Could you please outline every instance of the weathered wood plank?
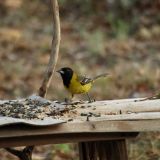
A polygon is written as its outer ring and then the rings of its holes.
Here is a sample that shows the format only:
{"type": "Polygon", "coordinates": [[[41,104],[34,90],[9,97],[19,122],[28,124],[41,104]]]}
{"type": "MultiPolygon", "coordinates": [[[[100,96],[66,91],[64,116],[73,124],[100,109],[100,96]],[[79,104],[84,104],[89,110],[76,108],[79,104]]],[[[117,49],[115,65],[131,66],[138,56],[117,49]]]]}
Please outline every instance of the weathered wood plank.
{"type": "Polygon", "coordinates": [[[144,120],[138,121],[132,120],[134,121],[102,121],[90,122],[70,123],[66,123],[55,126],[45,127],[29,127],[21,125],[22,126],[10,126],[2,127],[0,130],[0,138],[18,137],[25,136],[29,136],[48,135],[61,134],[80,133],[98,133],[117,132],[134,132],[153,131],[160,131],[160,120],[144,120]]]}
{"type": "Polygon", "coordinates": [[[43,145],[50,144],[69,143],[73,143],[85,141],[94,141],[113,140],[118,140],[126,138],[133,138],[137,136],[139,134],[136,132],[132,132],[134,133],[80,133],[62,134],[44,135],[32,136],[34,135],[26,136],[11,137],[5,138],[0,138],[0,148],[8,147],[12,147],[30,145],[43,145]]]}
{"type": "Polygon", "coordinates": [[[155,100],[151,100],[139,101],[143,99],[132,99],[116,100],[98,101],[91,103],[83,102],[85,103],[78,103],[68,104],[53,102],[47,100],[42,98],[36,97],[32,98],[31,96],[30,99],[25,100],[23,99],[15,103],[15,101],[5,101],[5,104],[3,105],[4,101],[0,101],[1,106],[0,111],[5,112],[5,107],[9,107],[7,109],[7,114],[9,109],[12,108],[9,112],[12,115],[8,115],[6,116],[10,116],[14,115],[15,116],[21,115],[24,118],[32,119],[35,116],[42,118],[42,119],[48,117],[65,121],[71,120],[75,122],[77,122],[82,121],[82,122],[86,121],[88,115],[90,117],[89,119],[93,121],[106,120],[132,120],[132,117],[134,120],[147,119],[160,119],[160,99],[155,100]],[[17,110],[14,114],[13,112],[17,109],[16,105],[20,106],[18,111],[17,110]],[[25,111],[22,115],[19,110],[25,110],[25,111]],[[41,111],[39,114],[39,111],[35,113],[36,108],[41,111]],[[32,102],[33,100],[35,107],[29,107],[33,105],[32,102]],[[23,103],[23,105],[19,104],[23,103]],[[31,113],[28,115],[26,114],[31,113]]]}
{"type": "Polygon", "coordinates": [[[160,119],[160,112],[148,112],[144,113],[136,113],[126,114],[114,115],[110,115],[98,117],[94,118],[96,117],[92,117],[88,118],[90,119],[90,121],[109,120],[107,121],[114,120],[112,121],[121,120],[119,121],[126,120],[154,120],[158,119],[156,120],[160,119]]]}
{"type": "MultiPolygon", "coordinates": [[[[90,103],[76,104],[68,105],[69,110],[66,112],[61,112],[61,114],[58,118],[65,121],[71,119],[73,120],[66,123],[58,124],[51,126],[38,127],[34,126],[29,126],[20,124],[0,127],[0,146],[5,146],[34,145],[40,144],[59,143],[63,143],[65,142],[70,143],[83,141],[104,140],[108,138],[115,139],[120,137],[114,137],[113,135],[109,137],[108,136],[110,133],[117,132],[117,134],[128,132],[133,132],[156,131],[160,131],[160,100],[135,101],[135,99],[129,99],[125,100],[121,100],[105,101],[90,103]],[[91,116],[87,119],[88,114],[91,116]],[[82,113],[85,114],[82,117],[82,113]],[[99,115],[98,117],[95,115],[99,115]]],[[[59,104],[64,108],[67,106],[63,104],[59,104]]],[[[42,102],[43,104],[44,98],[42,102]]]]}
{"type": "Polygon", "coordinates": [[[77,105],[77,109],[76,107],[78,113],[76,114],[81,113],[89,112],[105,114],[120,114],[120,112],[124,114],[131,113],[149,112],[160,112],[160,99],[155,100],[151,100],[139,101],[141,99],[128,99],[124,100],[116,100],[98,101],[94,102],[90,104],[85,104],[77,105]]]}

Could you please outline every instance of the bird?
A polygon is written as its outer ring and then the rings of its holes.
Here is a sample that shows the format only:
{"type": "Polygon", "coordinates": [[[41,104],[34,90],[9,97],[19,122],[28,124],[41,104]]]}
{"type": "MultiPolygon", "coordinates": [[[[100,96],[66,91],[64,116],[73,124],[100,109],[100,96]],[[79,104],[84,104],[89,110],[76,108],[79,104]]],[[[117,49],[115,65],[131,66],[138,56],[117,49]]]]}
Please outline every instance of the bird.
{"type": "Polygon", "coordinates": [[[85,76],[81,76],[79,75],[69,67],[64,67],[56,71],[60,74],[63,81],[63,84],[66,89],[71,93],[71,99],[73,98],[75,94],[86,94],[89,100],[89,102],[92,102],[92,100],[88,93],[92,87],[93,84],[97,79],[108,76],[109,75],[108,73],[104,73],[99,75],[92,78],[88,78],[85,76]]]}

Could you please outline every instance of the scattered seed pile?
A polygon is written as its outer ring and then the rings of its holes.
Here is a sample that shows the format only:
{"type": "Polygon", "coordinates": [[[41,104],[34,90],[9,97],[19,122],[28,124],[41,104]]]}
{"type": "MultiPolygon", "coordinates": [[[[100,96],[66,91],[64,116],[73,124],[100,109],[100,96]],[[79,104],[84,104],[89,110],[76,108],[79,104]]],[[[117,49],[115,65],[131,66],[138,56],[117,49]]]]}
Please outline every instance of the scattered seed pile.
{"type": "Polygon", "coordinates": [[[76,101],[78,102],[68,103],[66,104],[58,102],[59,101],[50,101],[38,96],[34,95],[31,96],[25,99],[15,100],[0,101],[0,116],[13,117],[13,118],[30,119],[40,119],[42,120],[47,117],[50,117],[54,119],[59,119],[67,121],[72,121],[75,119],[84,120],[88,120],[90,116],[91,117],[101,117],[101,116],[100,112],[99,114],[86,111],[88,112],[82,110],[81,112],[77,113],[77,108],[80,108],[85,110],[87,108],[92,108],[93,112],[96,108],[94,106],[88,105],[85,106],[81,105],[80,106],[77,104],[82,104],[85,102],[76,101]]]}
{"type": "Polygon", "coordinates": [[[0,103],[0,116],[4,116],[16,118],[31,119],[44,119],[45,117],[49,117],[58,118],[65,112],[67,108],[63,105],[56,101],[52,102],[37,96],[30,96],[29,98],[25,99],[18,100],[14,100],[4,101],[0,103]]]}

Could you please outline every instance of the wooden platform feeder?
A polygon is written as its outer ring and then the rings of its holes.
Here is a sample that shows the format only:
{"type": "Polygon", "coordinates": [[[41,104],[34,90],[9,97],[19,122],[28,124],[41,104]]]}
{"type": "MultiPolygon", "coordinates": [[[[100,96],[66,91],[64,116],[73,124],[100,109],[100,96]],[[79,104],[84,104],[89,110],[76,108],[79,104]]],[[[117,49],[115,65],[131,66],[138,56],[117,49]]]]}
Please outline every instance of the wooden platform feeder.
{"type": "MultiPolygon", "coordinates": [[[[48,105],[59,105],[54,108],[57,115],[58,111],[60,112],[60,116],[55,119],[54,115],[50,113],[50,118],[54,118],[49,120],[43,125],[40,123],[36,123],[37,120],[28,120],[25,122],[15,122],[14,124],[10,124],[4,125],[0,127],[0,147],[6,148],[7,147],[25,146],[40,145],[50,144],[65,143],[79,143],[80,160],[126,160],[129,158],[127,156],[126,139],[133,138],[137,136],[139,132],[156,131],[160,131],[160,100],[149,100],[141,101],[141,99],[123,99],[121,100],[117,100],[99,101],[91,103],[86,102],[84,103],[74,103],[70,105],[62,104],[56,102],[52,102],[45,100],[44,103],[48,103],[48,105]],[[59,110],[60,106],[61,110],[59,110]]],[[[37,98],[36,101],[39,101],[40,106],[37,105],[37,107],[43,107],[42,101],[37,98]]],[[[16,100],[16,103],[22,103],[27,100],[16,100]]],[[[45,122],[47,120],[38,120],[41,122],[45,122]]],[[[0,103],[1,104],[6,103],[6,101],[0,103]]],[[[9,102],[13,104],[12,100],[9,102]]]]}

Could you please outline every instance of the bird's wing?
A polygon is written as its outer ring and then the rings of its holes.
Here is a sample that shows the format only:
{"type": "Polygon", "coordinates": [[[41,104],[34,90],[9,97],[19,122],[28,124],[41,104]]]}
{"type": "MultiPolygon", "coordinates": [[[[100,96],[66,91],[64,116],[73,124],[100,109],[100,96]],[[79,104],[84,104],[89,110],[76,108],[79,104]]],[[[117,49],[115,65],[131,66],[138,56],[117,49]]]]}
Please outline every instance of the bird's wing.
{"type": "Polygon", "coordinates": [[[107,73],[103,73],[105,74],[101,74],[93,78],[88,78],[84,76],[78,76],[78,81],[83,85],[87,84],[91,82],[93,82],[98,79],[104,77],[108,76],[110,74],[107,73]]]}
{"type": "Polygon", "coordinates": [[[83,85],[87,84],[93,81],[91,78],[88,78],[84,76],[78,76],[78,81],[83,85]]]}

